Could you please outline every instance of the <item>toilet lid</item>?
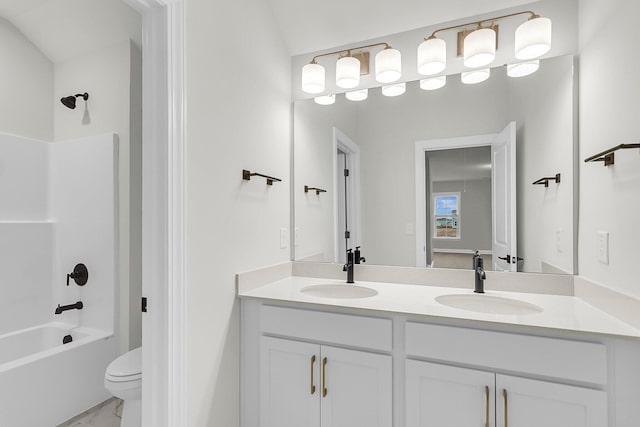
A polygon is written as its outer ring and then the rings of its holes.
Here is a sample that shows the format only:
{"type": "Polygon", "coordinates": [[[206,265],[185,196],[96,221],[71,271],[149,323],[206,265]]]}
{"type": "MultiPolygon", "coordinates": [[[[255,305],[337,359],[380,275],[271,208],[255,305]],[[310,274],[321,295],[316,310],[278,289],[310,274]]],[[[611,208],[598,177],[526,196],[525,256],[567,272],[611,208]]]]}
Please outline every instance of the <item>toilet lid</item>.
{"type": "Polygon", "coordinates": [[[113,381],[134,381],[141,378],[141,361],[142,351],[141,347],[139,347],[126,353],[117,358],[108,365],[106,372],[106,379],[113,381]]]}

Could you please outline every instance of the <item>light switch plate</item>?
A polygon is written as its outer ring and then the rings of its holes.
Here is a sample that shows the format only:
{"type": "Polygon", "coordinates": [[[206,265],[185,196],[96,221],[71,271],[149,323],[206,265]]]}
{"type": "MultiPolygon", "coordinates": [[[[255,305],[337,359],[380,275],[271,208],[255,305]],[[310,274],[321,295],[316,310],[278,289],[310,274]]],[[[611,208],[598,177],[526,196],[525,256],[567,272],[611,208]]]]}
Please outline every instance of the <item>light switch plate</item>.
{"type": "Polygon", "coordinates": [[[300,229],[299,227],[295,227],[294,232],[294,245],[297,247],[299,244],[299,235],[300,229]]]}
{"type": "Polygon", "coordinates": [[[284,227],[280,229],[280,249],[284,249],[287,248],[287,228],[284,228],[284,227]]]}
{"type": "Polygon", "coordinates": [[[561,229],[556,229],[556,249],[558,253],[563,253],[562,244],[562,238],[563,230],[561,229]]]}
{"type": "Polygon", "coordinates": [[[599,262],[605,264],[609,264],[609,233],[605,231],[599,231],[597,239],[598,259],[599,262]]]}

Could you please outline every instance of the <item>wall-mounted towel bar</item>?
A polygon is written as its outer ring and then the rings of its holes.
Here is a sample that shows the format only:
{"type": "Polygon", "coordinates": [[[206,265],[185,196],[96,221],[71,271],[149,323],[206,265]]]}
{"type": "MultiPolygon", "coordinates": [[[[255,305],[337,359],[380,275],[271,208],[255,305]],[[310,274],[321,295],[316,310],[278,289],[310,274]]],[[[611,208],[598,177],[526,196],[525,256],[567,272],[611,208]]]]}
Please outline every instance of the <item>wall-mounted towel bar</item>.
{"type": "Polygon", "coordinates": [[[631,144],[621,144],[617,146],[604,151],[588,158],[583,161],[588,162],[595,162],[600,161],[604,162],[604,166],[608,166],[613,165],[615,161],[615,157],[614,152],[623,149],[627,149],[640,148],[640,143],[635,143],[631,144]]]}
{"type": "Polygon", "coordinates": [[[560,183],[561,181],[561,173],[560,175],[559,173],[554,176],[556,177],[547,177],[541,178],[532,183],[534,184],[532,185],[544,185],[545,187],[549,187],[549,183],[550,181],[554,181],[556,183],[560,183]]]}
{"type": "Polygon", "coordinates": [[[250,180],[252,176],[256,176],[261,177],[266,179],[267,186],[268,185],[273,185],[273,182],[281,182],[282,180],[278,178],[273,177],[258,173],[253,172],[253,173],[247,170],[243,170],[242,173],[242,179],[245,180],[250,180]]]}
{"type": "Polygon", "coordinates": [[[310,191],[315,191],[318,196],[321,193],[327,192],[328,191],[320,188],[312,187],[310,187],[306,185],[304,187],[304,192],[307,193],[310,191]]]}

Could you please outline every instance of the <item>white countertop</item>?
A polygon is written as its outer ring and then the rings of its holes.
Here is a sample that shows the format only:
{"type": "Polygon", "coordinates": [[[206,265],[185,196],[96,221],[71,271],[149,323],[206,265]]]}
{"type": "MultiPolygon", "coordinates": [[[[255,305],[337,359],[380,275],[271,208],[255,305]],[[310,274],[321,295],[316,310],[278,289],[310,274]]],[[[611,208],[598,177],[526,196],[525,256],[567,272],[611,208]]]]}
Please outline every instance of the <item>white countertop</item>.
{"type": "Polygon", "coordinates": [[[293,276],[263,285],[251,290],[239,292],[239,297],[300,303],[329,307],[338,307],[422,316],[444,319],[458,319],[521,326],[617,336],[640,338],[640,330],[633,327],[585,302],[578,297],[512,292],[487,291],[485,295],[489,295],[513,299],[537,305],[542,308],[542,312],[523,315],[508,315],[483,313],[454,308],[438,303],[435,298],[442,295],[461,294],[473,294],[473,289],[358,281],[354,284],[348,284],[339,280],[293,276]],[[327,284],[350,286],[364,286],[379,291],[377,295],[365,298],[351,299],[316,297],[300,292],[305,286],[327,284]]]}

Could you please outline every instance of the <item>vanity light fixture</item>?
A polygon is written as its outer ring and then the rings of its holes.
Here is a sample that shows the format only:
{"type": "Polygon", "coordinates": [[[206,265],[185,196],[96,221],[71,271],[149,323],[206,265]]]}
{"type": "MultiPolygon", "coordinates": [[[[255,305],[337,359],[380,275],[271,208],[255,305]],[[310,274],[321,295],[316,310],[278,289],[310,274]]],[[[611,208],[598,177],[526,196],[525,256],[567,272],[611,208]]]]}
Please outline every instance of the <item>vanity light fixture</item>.
{"type": "Polygon", "coordinates": [[[336,85],[341,88],[350,89],[357,87],[360,82],[360,61],[356,58],[352,56],[346,56],[339,58],[336,64],[336,85]]]}
{"type": "Polygon", "coordinates": [[[380,83],[391,83],[401,79],[401,52],[388,46],[378,53],[375,58],[375,74],[376,80],[380,83]]]}
{"type": "Polygon", "coordinates": [[[497,35],[496,31],[491,28],[482,28],[471,32],[464,39],[464,65],[469,68],[478,68],[486,66],[492,63],[495,59],[497,35]]]}
{"type": "Polygon", "coordinates": [[[458,55],[464,57],[464,65],[469,68],[478,68],[486,66],[494,62],[498,36],[498,21],[523,15],[530,15],[529,19],[518,27],[515,33],[515,56],[521,60],[530,60],[538,58],[548,52],[551,47],[551,19],[543,18],[531,11],[525,11],[436,30],[418,46],[418,72],[426,76],[438,74],[446,69],[446,42],[437,37],[438,33],[454,30],[458,30],[458,55]]]}
{"type": "Polygon", "coordinates": [[[533,61],[511,64],[507,66],[507,73],[509,77],[514,77],[514,78],[527,76],[536,72],[539,68],[540,64],[539,60],[533,60],[533,61]]]}
{"type": "Polygon", "coordinates": [[[324,95],[313,98],[315,102],[320,105],[331,105],[335,103],[335,94],[326,94],[328,95],[324,95]]]}
{"type": "Polygon", "coordinates": [[[406,89],[406,85],[403,81],[402,83],[398,83],[389,85],[382,86],[381,90],[383,95],[389,97],[393,97],[401,95],[405,93],[406,89]]]}
{"type": "Polygon", "coordinates": [[[446,75],[425,79],[420,80],[420,88],[423,90],[436,90],[441,88],[446,85],[446,75]]]}
{"type": "Polygon", "coordinates": [[[302,69],[301,87],[304,92],[312,94],[322,93],[325,89],[325,67],[317,63],[318,59],[326,56],[339,55],[336,65],[336,85],[341,88],[350,89],[357,87],[360,83],[360,76],[369,74],[370,53],[367,49],[379,47],[384,47],[375,57],[375,70],[376,80],[381,83],[387,83],[399,80],[401,76],[401,53],[386,43],[377,43],[358,47],[317,55],[306,65],[302,69]]]}
{"type": "Polygon", "coordinates": [[[347,100],[354,101],[362,101],[367,99],[368,97],[368,89],[366,88],[364,89],[358,90],[347,92],[346,92],[345,96],[347,100]]]}
{"type": "Polygon", "coordinates": [[[528,60],[538,58],[548,52],[551,48],[552,26],[551,20],[532,13],[532,15],[528,21],[522,24],[516,29],[515,38],[515,55],[517,59],[524,60],[528,60]]]}
{"type": "Polygon", "coordinates": [[[490,76],[490,68],[485,68],[487,69],[475,70],[461,73],[461,79],[462,83],[467,84],[477,84],[486,81],[490,76]]]}

